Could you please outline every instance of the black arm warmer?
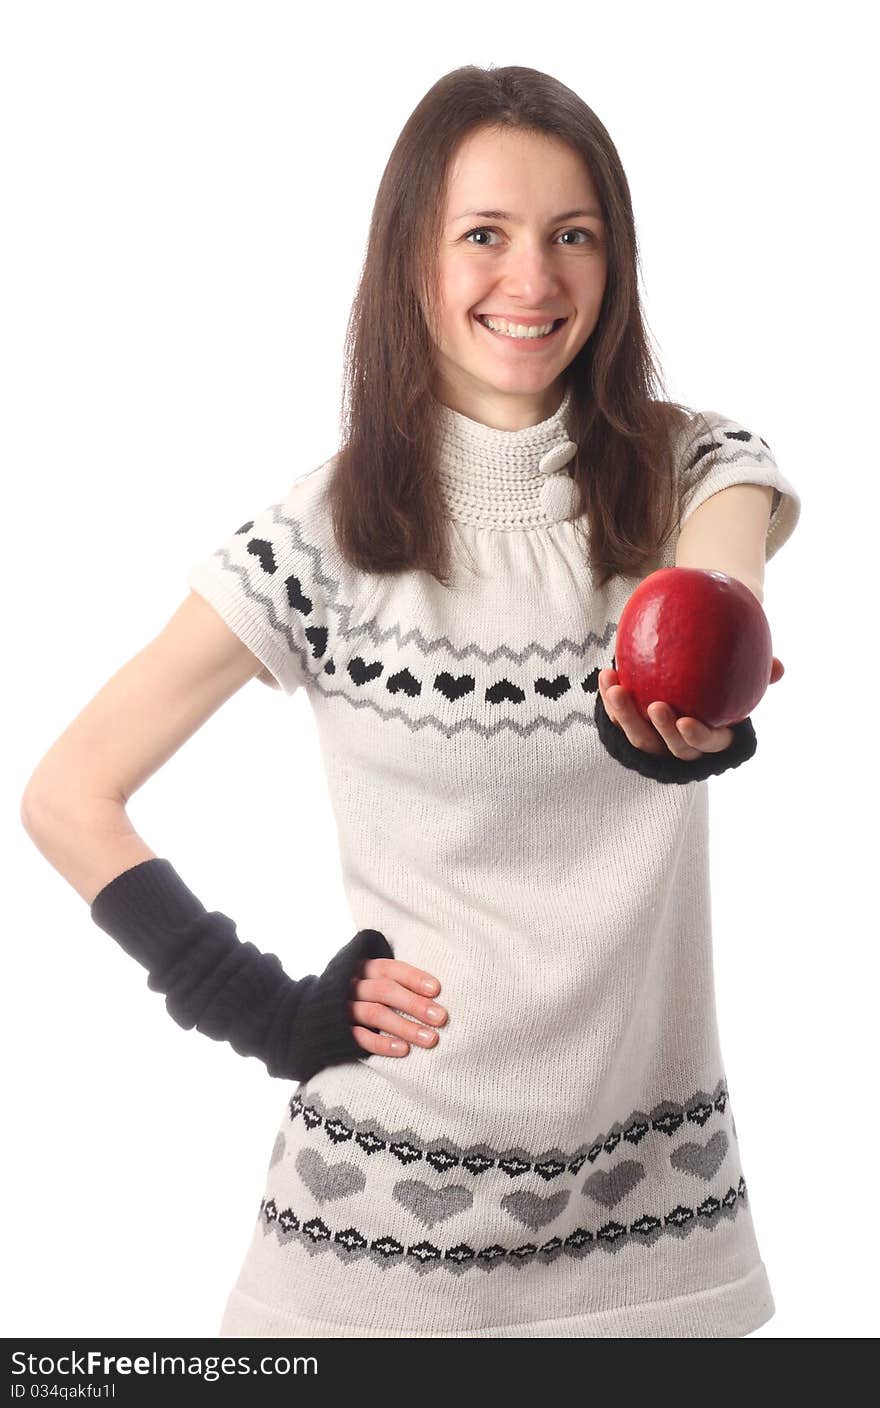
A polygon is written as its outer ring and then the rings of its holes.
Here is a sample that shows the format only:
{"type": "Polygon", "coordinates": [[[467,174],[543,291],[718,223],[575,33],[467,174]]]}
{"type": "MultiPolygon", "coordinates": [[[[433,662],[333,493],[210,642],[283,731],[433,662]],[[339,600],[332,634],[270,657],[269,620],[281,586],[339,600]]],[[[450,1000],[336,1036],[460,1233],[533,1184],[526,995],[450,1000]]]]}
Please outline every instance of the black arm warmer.
{"type": "Polygon", "coordinates": [[[623,730],[609,719],[601,694],[597,687],[594,716],[600,741],[611,755],[624,766],[662,783],[687,783],[704,779],[739,765],[753,756],[757,747],[757,738],[750,716],[733,725],[734,738],[728,747],[717,753],[707,753],[693,760],[680,759],[670,753],[654,755],[632,745],[623,730]]]}
{"type": "Polygon", "coordinates": [[[208,912],[166,859],[151,858],[130,868],[109,882],[93,900],[90,909],[92,920],[149,971],[147,987],[166,994],[166,1008],[174,1020],[185,1029],[195,1028],[215,1040],[227,1040],[238,1054],[260,1058],[271,1076],[305,1082],[324,1067],[370,1056],[354,1039],[348,1007],[351,979],[361,962],[372,957],[394,957],[386,937],[375,929],[362,929],[332,958],[323,973],[292,981],[285,973],[278,957],[237,938],[235,922],[218,911],[208,912]]]}

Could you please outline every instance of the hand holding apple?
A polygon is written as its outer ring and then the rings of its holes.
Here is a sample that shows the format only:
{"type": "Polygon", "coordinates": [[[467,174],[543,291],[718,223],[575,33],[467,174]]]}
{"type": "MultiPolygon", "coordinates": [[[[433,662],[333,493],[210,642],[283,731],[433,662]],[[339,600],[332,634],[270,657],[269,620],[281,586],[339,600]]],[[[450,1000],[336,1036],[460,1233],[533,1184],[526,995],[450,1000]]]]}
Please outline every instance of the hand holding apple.
{"type": "Polygon", "coordinates": [[[736,767],[753,755],[758,743],[749,713],[785,671],[773,653],[769,625],[757,596],[740,580],[717,570],[676,567],[653,571],[638,585],[626,603],[618,623],[612,668],[600,671],[594,716],[601,744],[621,765],[660,782],[687,783],[736,767]]]}
{"type": "MultiPolygon", "coordinates": [[[[734,737],[732,727],[710,728],[695,717],[679,716],[663,701],[653,701],[648,708],[650,723],[645,720],[628,691],[620,685],[617,670],[605,669],[599,672],[598,686],[609,720],[622,729],[631,744],[643,751],[657,755],[667,751],[686,761],[693,760],[703,754],[722,751],[731,745],[734,737]]],[[[770,684],[777,682],[785,672],[782,663],[775,655],[772,660],[770,684]]]]}

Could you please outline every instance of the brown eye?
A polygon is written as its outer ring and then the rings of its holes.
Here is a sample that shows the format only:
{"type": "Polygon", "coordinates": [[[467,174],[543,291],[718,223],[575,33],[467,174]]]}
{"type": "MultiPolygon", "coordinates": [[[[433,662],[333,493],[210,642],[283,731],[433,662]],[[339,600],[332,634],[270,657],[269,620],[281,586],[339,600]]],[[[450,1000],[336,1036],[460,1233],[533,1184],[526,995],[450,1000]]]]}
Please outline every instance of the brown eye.
{"type": "Polygon", "coordinates": [[[479,227],[468,232],[463,238],[468,242],[473,234],[483,233],[490,234],[494,232],[485,227],[479,227]]]}
{"type": "MultiPolygon", "coordinates": [[[[565,234],[580,234],[586,237],[582,244],[597,243],[597,237],[592,231],[580,228],[562,232],[565,234]]],[[[462,238],[466,241],[471,241],[472,236],[479,234],[493,234],[497,232],[487,227],[478,227],[466,233],[462,238]]],[[[493,247],[490,245],[478,245],[477,247],[493,247]]],[[[572,245],[572,247],[582,247],[578,245],[572,245]]]]}

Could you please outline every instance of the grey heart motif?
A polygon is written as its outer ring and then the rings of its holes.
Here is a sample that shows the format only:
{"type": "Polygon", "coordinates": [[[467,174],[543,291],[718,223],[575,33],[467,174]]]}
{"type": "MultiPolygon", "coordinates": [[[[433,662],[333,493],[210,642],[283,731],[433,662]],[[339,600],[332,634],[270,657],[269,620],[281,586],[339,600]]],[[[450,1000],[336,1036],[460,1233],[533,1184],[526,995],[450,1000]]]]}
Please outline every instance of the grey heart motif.
{"type": "Polygon", "coordinates": [[[606,1207],[612,1207],[630,1192],[645,1176],[645,1167],[637,1160],[623,1160],[608,1170],[595,1170],[585,1181],[582,1191],[596,1201],[606,1207]]]}
{"type": "Polygon", "coordinates": [[[669,1160],[675,1168],[695,1175],[707,1180],[713,1177],[720,1167],[728,1148],[728,1137],[724,1130],[718,1130],[704,1146],[694,1143],[683,1144],[673,1151],[669,1160]]]}
{"type": "Polygon", "coordinates": [[[445,1220],[469,1208],[473,1201],[473,1193],[463,1185],[451,1185],[441,1188],[433,1188],[428,1184],[419,1180],[401,1180],[394,1184],[393,1196],[403,1206],[428,1227],[445,1220]]]}
{"type": "Polygon", "coordinates": [[[569,1191],[560,1191],[545,1198],[536,1193],[521,1190],[504,1196],[501,1200],[501,1206],[520,1222],[535,1230],[553,1221],[565,1207],[570,1197],[569,1191]]]}
{"type": "Polygon", "coordinates": [[[296,1159],[296,1168],[303,1181],[319,1202],[331,1201],[364,1191],[366,1178],[363,1172],[353,1164],[341,1162],[329,1166],[317,1150],[307,1148],[300,1151],[296,1159]]]}
{"type": "Polygon", "coordinates": [[[274,1144],[269,1164],[271,1170],[275,1163],[282,1159],[286,1150],[285,1136],[283,1131],[279,1131],[274,1144]]]}

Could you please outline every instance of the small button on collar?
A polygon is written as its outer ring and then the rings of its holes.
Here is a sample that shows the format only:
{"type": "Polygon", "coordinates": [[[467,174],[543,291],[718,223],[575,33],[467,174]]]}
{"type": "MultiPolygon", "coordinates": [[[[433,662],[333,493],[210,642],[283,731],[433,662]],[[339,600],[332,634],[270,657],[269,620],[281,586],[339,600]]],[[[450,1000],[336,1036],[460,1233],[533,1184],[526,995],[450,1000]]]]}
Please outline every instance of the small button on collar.
{"type": "Polygon", "coordinates": [[[548,476],[556,473],[568,465],[577,452],[577,443],[565,438],[554,445],[542,455],[539,461],[539,471],[548,476]]]}
{"type": "Polygon", "coordinates": [[[579,502],[578,486],[565,470],[577,452],[577,444],[567,438],[554,445],[541,456],[538,468],[545,477],[539,497],[543,510],[553,518],[569,520],[575,515],[579,502]]]}

